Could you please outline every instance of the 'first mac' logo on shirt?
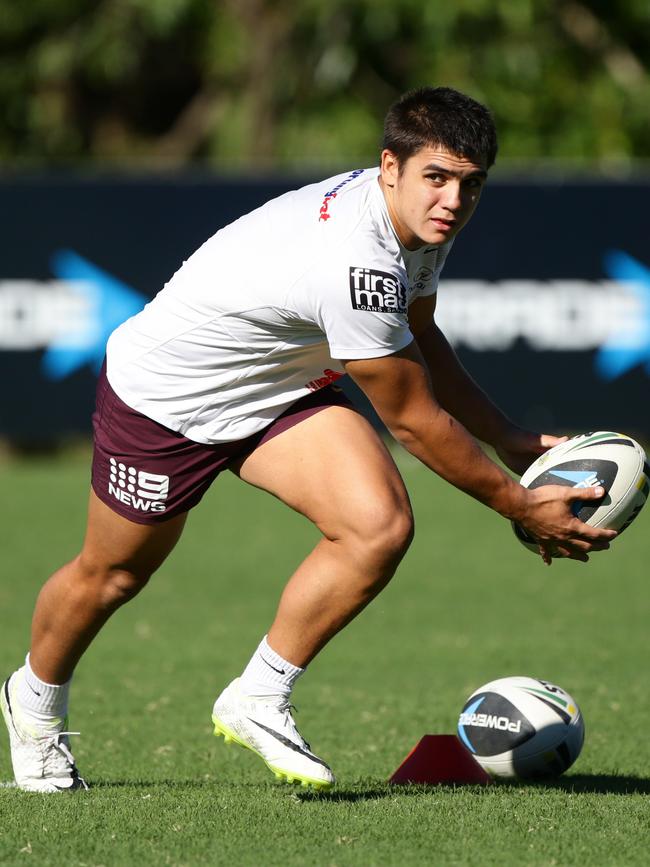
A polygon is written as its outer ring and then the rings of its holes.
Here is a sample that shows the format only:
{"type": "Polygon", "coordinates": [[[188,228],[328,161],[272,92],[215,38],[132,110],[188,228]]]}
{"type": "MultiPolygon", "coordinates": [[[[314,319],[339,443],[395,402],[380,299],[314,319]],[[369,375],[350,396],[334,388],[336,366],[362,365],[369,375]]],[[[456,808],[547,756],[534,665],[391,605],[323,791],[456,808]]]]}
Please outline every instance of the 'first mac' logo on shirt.
{"type": "Polygon", "coordinates": [[[387,313],[407,313],[407,293],[405,288],[398,278],[390,273],[362,267],[350,267],[349,274],[352,307],[357,310],[387,313]]]}

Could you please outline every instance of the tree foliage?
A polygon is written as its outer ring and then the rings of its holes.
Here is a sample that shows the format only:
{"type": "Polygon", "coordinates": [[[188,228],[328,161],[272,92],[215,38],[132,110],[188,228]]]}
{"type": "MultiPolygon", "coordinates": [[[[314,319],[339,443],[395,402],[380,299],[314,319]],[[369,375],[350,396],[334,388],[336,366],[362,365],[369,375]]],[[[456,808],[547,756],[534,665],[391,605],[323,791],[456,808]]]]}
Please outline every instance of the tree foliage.
{"type": "Polygon", "coordinates": [[[196,162],[222,167],[272,168],[319,163],[339,164],[376,159],[382,119],[388,104],[406,89],[426,83],[447,84],[468,92],[492,107],[499,128],[502,160],[562,159],[593,166],[650,157],[650,72],[650,4],[645,0],[375,0],[55,0],[31,0],[27,3],[0,0],[0,153],[6,165],[47,165],[84,162],[166,167],[196,162]]]}

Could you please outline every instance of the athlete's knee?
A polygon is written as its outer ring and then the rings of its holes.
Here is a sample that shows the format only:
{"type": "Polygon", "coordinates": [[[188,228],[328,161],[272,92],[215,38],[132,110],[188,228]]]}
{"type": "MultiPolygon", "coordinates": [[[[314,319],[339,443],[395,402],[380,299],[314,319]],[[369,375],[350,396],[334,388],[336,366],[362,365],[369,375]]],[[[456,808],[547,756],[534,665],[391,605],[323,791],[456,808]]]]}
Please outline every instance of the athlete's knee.
{"type": "Polygon", "coordinates": [[[381,531],[380,540],[384,554],[388,561],[397,565],[406,553],[413,539],[414,533],[414,525],[413,516],[410,508],[401,508],[393,511],[391,515],[387,517],[385,524],[381,531]]]}
{"type": "Polygon", "coordinates": [[[76,563],[80,579],[88,586],[92,587],[96,593],[99,605],[108,610],[113,610],[135,597],[146,584],[151,576],[150,572],[114,564],[98,562],[81,554],[76,563]]]}
{"type": "Polygon", "coordinates": [[[126,569],[112,568],[107,574],[104,586],[103,601],[108,608],[118,607],[134,598],[144,587],[151,575],[137,573],[126,569]]]}
{"type": "Polygon", "coordinates": [[[374,508],[370,508],[363,521],[358,525],[357,532],[358,539],[365,550],[366,557],[381,567],[382,571],[392,573],[410,546],[414,533],[414,524],[412,512],[408,503],[395,505],[390,502],[383,505],[375,504],[374,508]]]}

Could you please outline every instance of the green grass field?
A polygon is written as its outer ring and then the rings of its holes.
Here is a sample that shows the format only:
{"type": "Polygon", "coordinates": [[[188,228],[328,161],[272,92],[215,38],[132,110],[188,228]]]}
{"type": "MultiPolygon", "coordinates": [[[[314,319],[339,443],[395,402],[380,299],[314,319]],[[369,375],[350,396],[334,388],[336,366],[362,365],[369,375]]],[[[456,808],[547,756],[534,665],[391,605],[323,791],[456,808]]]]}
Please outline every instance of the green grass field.
{"type": "MultiPolygon", "coordinates": [[[[284,579],[315,542],[316,533],[305,520],[230,476],[223,476],[191,518],[183,541],[144,593],[115,616],[80,665],[74,684],[71,726],[83,734],[72,743],[81,771],[94,788],[72,796],[41,796],[0,788],[0,863],[58,865],[372,865],[647,864],[650,841],[650,747],[647,740],[650,598],[647,588],[650,553],[649,514],[643,514],[611,551],[594,557],[589,565],[561,562],[549,569],[519,546],[503,520],[441,482],[402,453],[397,458],[412,496],[417,524],[417,538],[392,584],[312,665],[295,692],[300,730],[336,772],[340,785],[329,795],[278,785],[257,757],[212,736],[210,713],[215,694],[240,671],[271,620],[284,579]],[[564,777],[545,785],[496,785],[485,788],[397,788],[384,782],[423,733],[453,732],[460,707],[472,690],[494,677],[522,673],[555,681],[574,694],[582,708],[588,730],[582,757],[564,777]]],[[[0,586],[0,672],[9,673],[26,651],[32,603],[44,577],[77,550],[83,526],[88,473],[87,454],[56,459],[0,463],[2,558],[0,586]]],[[[0,782],[12,779],[5,735],[1,734],[0,782]]]]}

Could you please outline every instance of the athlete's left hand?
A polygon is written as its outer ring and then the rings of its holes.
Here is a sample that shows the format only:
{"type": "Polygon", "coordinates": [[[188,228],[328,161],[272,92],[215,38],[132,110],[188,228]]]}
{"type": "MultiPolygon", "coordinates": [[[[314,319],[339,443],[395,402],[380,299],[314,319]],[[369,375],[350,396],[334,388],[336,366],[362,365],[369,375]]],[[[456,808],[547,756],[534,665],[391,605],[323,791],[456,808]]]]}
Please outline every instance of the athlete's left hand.
{"type": "Polygon", "coordinates": [[[507,467],[519,475],[523,474],[530,464],[546,451],[554,446],[566,441],[568,437],[558,437],[546,434],[541,434],[523,429],[513,425],[509,428],[495,448],[499,457],[507,467]]]}

